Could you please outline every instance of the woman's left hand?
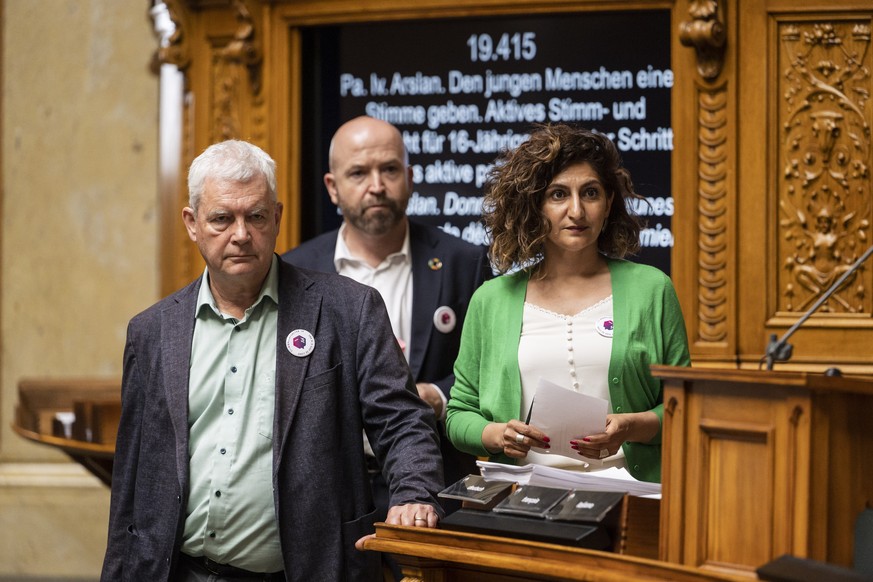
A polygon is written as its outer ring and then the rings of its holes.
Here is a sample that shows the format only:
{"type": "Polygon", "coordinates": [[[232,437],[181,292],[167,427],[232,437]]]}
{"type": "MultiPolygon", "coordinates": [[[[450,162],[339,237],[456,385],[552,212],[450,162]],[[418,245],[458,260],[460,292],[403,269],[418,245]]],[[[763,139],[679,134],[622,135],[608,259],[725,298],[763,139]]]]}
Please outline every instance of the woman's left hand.
{"type": "Polygon", "coordinates": [[[652,412],[648,411],[640,413],[608,414],[604,432],[586,436],[580,439],[571,440],[571,447],[582,456],[594,459],[602,459],[617,453],[624,442],[647,442],[655,436],[660,428],[660,419],[652,412]]]}

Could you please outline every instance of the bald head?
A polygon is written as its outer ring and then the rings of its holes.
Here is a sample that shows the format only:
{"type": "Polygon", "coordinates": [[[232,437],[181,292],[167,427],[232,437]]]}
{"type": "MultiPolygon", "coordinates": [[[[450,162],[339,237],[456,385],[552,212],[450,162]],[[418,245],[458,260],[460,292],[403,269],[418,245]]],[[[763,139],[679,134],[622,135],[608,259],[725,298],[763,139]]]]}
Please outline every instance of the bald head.
{"type": "Polygon", "coordinates": [[[363,116],[347,122],[338,129],[331,142],[329,157],[330,172],[324,175],[324,182],[333,203],[340,208],[347,226],[346,241],[359,234],[361,239],[374,244],[394,248],[398,240],[402,242],[406,229],[406,218],[405,213],[412,189],[413,177],[401,133],[391,124],[374,118],[363,116]]]}
{"type": "Polygon", "coordinates": [[[344,123],[335,133],[330,143],[329,154],[329,167],[331,172],[335,172],[352,151],[374,147],[395,149],[404,166],[408,166],[408,155],[400,131],[390,123],[367,116],[361,116],[344,123]]]}

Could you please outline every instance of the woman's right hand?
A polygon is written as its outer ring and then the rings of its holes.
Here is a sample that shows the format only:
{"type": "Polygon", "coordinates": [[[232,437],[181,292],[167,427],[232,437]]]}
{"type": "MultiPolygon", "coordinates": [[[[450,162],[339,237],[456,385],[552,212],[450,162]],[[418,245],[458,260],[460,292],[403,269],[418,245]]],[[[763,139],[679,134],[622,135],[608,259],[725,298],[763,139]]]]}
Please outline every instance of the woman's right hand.
{"type": "Polygon", "coordinates": [[[511,458],[524,459],[531,448],[539,448],[548,449],[550,440],[544,433],[532,425],[526,424],[518,420],[513,419],[506,423],[490,423],[484,429],[482,437],[483,445],[491,454],[503,453],[511,458]]]}

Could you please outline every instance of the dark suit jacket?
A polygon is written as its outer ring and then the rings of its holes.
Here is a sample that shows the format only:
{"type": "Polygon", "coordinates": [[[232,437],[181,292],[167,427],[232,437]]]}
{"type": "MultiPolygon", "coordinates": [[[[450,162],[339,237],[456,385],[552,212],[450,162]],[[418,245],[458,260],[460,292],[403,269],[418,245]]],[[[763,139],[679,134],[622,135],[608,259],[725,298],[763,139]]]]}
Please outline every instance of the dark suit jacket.
{"type": "MultiPolygon", "coordinates": [[[[483,281],[493,277],[485,248],[473,245],[433,227],[420,224],[410,220],[409,225],[413,288],[412,313],[409,366],[416,382],[428,382],[436,384],[448,398],[454,381],[453,366],[459,350],[461,331],[470,298],[483,281]],[[442,333],[434,325],[434,313],[441,306],[451,306],[457,317],[457,324],[450,333],[442,333]],[[430,259],[440,259],[440,269],[432,269],[429,264],[430,259]]],[[[281,256],[284,260],[298,266],[335,274],[334,256],[338,230],[334,230],[307,241],[281,256]]],[[[456,450],[445,436],[443,423],[440,423],[441,445],[445,467],[446,482],[451,483],[470,473],[477,473],[474,457],[456,450]]]]}
{"type": "MultiPolygon", "coordinates": [[[[373,289],[338,276],[297,269],[280,261],[273,462],[274,499],[287,580],[379,580],[379,554],[354,550],[355,540],[373,531],[374,509],[360,436],[365,429],[391,485],[391,505],[419,502],[437,505],[436,494],[443,485],[433,411],[420,400],[392,332],[381,297],[373,289]],[[315,338],[315,350],[307,357],[295,357],[285,347],[285,337],[294,329],[307,329],[315,338]]],[[[129,324],[122,383],[122,414],[115,454],[108,542],[102,581],[157,581],[171,578],[181,543],[189,484],[187,387],[196,302],[201,278],[135,317],[129,324]]]]}

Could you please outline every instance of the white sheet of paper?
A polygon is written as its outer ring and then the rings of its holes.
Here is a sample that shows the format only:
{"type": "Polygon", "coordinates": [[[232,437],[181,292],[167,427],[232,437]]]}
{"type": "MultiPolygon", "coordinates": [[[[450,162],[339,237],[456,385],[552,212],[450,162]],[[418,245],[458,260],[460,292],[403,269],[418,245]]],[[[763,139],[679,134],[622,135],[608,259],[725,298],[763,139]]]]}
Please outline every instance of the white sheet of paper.
{"type": "Polygon", "coordinates": [[[537,452],[562,455],[577,460],[582,460],[593,465],[602,465],[601,461],[580,456],[570,445],[570,440],[576,439],[605,431],[608,401],[569,390],[541,378],[533,401],[529,424],[541,429],[550,439],[550,449],[536,449],[537,452]]]}

